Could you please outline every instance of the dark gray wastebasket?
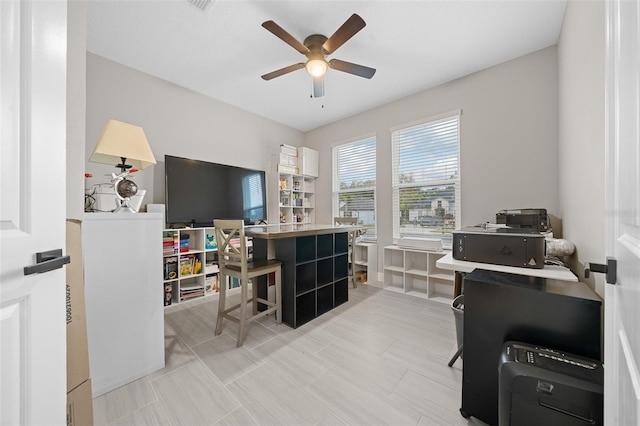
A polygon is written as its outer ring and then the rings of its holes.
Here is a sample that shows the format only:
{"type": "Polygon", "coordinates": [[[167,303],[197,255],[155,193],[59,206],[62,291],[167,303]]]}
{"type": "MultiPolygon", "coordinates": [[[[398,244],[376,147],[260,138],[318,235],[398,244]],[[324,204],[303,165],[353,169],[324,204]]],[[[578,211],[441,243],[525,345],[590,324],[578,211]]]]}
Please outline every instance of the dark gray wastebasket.
{"type": "Polygon", "coordinates": [[[464,295],[458,295],[452,302],[451,307],[454,314],[455,323],[456,331],[456,335],[458,348],[456,352],[450,361],[449,360],[448,366],[450,367],[454,364],[458,357],[462,358],[463,344],[463,335],[464,313],[464,295]]]}

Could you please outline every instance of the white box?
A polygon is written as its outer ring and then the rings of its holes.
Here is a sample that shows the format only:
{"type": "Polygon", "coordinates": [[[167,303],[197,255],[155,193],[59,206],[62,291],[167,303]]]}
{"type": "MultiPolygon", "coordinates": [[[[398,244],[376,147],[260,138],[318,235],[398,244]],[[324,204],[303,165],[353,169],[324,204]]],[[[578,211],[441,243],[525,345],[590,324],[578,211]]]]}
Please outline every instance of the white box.
{"type": "Polygon", "coordinates": [[[283,153],[280,153],[279,158],[279,164],[287,166],[297,166],[297,162],[298,162],[297,156],[295,156],[283,153]]]}
{"type": "Polygon", "coordinates": [[[277,171],[281,173],[296,174],[298,174],[298,167],[292,166],[286,166],[279,164],[277,166],[277,171]]]}
{"type": "Polygon", "coordinates": [[[281,144],[280,147],[280,152],[284,154],[292,155],[293,156],[297,156],[297,149],[296,147],[284,144],[281,144]]]}
{"type": "Polygon", "coordinates": [[[433,238],[422,238],[402,237],[397,241],[397,246],[408,249],[412,249],[432,251],[442,251],[442,240],[433,238]]]}

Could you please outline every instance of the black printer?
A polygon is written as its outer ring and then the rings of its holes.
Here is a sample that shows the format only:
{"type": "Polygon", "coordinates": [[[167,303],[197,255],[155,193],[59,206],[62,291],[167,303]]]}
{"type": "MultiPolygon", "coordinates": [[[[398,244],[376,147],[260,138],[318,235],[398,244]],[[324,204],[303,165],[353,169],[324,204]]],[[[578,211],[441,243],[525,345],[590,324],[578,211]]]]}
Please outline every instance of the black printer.
{"type": "Polygon", "coordinates": [[[539,269],[544,268],[546,249],[545,236],[532,229],[510,228],[502,228],[488,229],[481,227],[469,227],[453,232],[453,243],[452,250],[454,259],[475,262],[539,269]]]}
{"type": "Polygon", "coordinates": [[[560,351],[526,343],[510,341],[505,343],[499,366],[499,426],[516,425],[520,426],[539,425],[576,426],[603,425],[603,387],[604,375],[603,366],[600,361],[560,351]]]}
{"type": "Polygon", "coordinates": [[[501,210],[496,213],[496,223],[499,224],[505,225],[512,228],[526,228],[541,232],[548,232],[551,228],[546,209],[542,208],[528,208],[524,209],[519,209],[501,210]]]}

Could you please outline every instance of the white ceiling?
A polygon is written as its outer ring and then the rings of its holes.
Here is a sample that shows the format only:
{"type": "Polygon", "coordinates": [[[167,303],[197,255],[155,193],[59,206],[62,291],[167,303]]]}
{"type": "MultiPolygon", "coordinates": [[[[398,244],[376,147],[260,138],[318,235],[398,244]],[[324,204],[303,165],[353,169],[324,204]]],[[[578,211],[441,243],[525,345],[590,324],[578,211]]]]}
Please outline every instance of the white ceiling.
{"type": "Polygon", "coordinates": [[[567,0],[517,0],[329,1],[323,0],[267,1],[215,0],[204,12],[185,0],[89,0],[87,16],[87,50],[93,53],[299,130],[307,131],[454,79],[557,43],[567,0]],[[370,80],[330,69],[325,76],[325,97],[311,98],[311,77],[302,69],[269,81],[261,80],[261,75],[292,64],[305,61],[305,57],[262,27],[262,21],[273,20],[301,42],[310,34],[318,33],[330,37],[353,12],[359,14],[368,25],[329,57],[376,68],[378,73],[370,80]]]}

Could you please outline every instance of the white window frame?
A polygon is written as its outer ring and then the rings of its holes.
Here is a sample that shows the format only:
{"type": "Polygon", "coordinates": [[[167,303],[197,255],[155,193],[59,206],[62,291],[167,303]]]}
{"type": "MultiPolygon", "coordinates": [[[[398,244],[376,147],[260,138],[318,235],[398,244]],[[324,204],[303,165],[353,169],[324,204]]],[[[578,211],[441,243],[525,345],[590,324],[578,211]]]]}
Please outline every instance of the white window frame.
{"type": "Polygon", "coordinates": [[[377,140],[375,134],[370,134],[348,141],[335,144],[332,147],[332,213],[333,217],[338,217],[341,215],[340,208],[340,203],[339,199],[341,194],[366,191],[373,191],[373,223],[367,225],[368,231],[363,238],[375,240],[377,233],[377,140]],[[340,165],[339,150],[344,147],[373,142],[373,159],[372,163],[374,176],[374,185],[362,187],[345,189],[340,189],[340,180],[339,171],[340,165]]]}
{"type": "MultiPolygon", "coordinates": [[[[410,236],[414,237],[418,235],[403,231],[400,224],[400,189],[404,188],[449,185],[453,184],[455,188],[454,200],[455,204],[455,227],[452,229],[460,229],[461,218],[460,155],[460,119],[462,112],[461,110],[455,110],[449,112],[430,117],[422,120],[391,128],[392,161],[392,194],[393,216],[393,237],[396,242],[401,236],[410,236]],[[435,179],[431,180],[427,179],[408,183],[400,183],[400,178],[399,163],[400,162],[398,133],[404,132],[423,127],[437,126],[440,123],[452,120],[453,119],[457,120],[457,136],[456,140],[457,154],[457,163],[456,178],[452,179],[435,179]]],[[[452,235],[450,231],[443,234],[426,234],[425,237],[442,239],[444,248],[450,248],[452,235]]]]}

